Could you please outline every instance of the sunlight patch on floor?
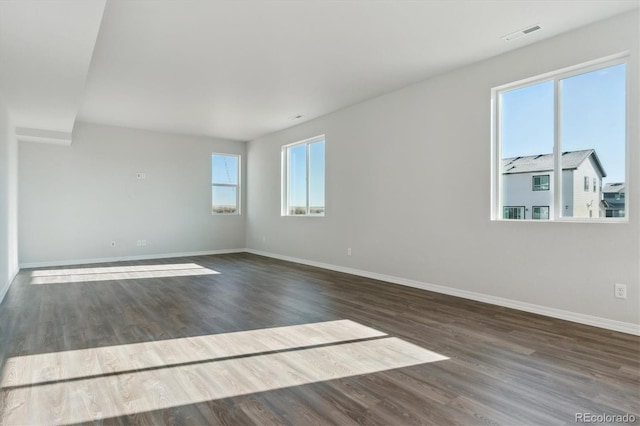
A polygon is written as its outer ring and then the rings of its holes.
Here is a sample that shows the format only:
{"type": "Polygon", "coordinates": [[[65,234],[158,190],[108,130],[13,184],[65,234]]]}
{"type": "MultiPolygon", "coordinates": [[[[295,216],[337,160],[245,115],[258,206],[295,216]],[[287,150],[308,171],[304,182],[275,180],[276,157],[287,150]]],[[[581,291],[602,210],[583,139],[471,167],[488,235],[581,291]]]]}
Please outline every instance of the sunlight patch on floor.
{"type": "Polygon", "coordinates": [[[66,269],[56,269],[32,271],[30,284],[52,284],[102,281],[136,279],[193,276],[220,274],[216,271],[193,263],[185,263],[183,264],[136,265],[113,267],[97,267],[66,269]]]}
{"type": "Polygon", "coordinates": [[[15,357],[8,359],[3,371],[0,394],[0,423],[14,424],[69,423],[85,422],[183,405],[372,373],[449,359],[436,353],[349,320],[325,322],[117,346],[15,357]]]}
{"type": "Polygon", "coordinates": [[[234,332],[102,347],[13,357],[6,361],[0,381],[0,388],[14,387],[41,383],[138,370],[242,356],[273,351],[279,351],[376,337],[387,336],[383,333],[350,320],[337,320],[324,322],[234,332]]]}

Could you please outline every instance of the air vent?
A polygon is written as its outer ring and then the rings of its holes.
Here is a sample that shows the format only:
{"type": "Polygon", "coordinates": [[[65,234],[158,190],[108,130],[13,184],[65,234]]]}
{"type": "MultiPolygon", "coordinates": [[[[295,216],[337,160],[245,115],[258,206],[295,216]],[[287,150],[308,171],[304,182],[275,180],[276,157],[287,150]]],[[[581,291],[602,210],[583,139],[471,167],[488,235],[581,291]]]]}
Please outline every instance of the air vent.
{"type": "Polygon", "coordinates": [[[542,29],[539,25],[535,25],[535,26],[530,27],[522,31],[525,35],[538,30],[542,29]]]}
{"type": "Polygon", "coordinates": [[[538,31],[542,30],[542,26],[540,24],[536,24],[524,28],[515,32],[506,35],[502,37],[501,38],[507,41],[511,41],[538,31]]]}

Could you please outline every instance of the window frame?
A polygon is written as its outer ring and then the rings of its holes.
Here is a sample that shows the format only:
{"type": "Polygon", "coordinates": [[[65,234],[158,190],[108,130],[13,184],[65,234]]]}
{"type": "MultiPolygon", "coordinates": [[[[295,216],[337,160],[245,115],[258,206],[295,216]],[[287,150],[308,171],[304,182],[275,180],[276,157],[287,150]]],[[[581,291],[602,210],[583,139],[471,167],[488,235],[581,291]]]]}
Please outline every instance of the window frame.
{"type": "Polygon", "coordinates": [[[550,212],[550,220],[543,221],[535,220],[535,222],[588,223],[628,223],[630,202],[625,199],[624,217],[614,218],[603,217],[595,218],[579,218],[562,216],[562,202],[561,198],[562,180],[562,150],[560,126],[560,107],[561,95],[559,91],[560,81],[566,79],[621,64],[625,64],[625,148],[625,185],[629,185],[631,150],[630,144],[631,126],[630,115],[631,103],[632,71],[635,69],[629,61],[629,51],[619,53],[589,61],[491,88],[491,176],[490,221],[505,221],[503,215],[502,204],[502,156],[501,114],[500,93],[519,89],[544,82],[553,81],[554,87],[554,147],[553,151],[554,159],[553,172],[555,176],[553,187],[553,208],[550,212]],[[555,172],[560,169],[560,173],[555,172]]]}
{"type": "Polygon", "coordinates": [[[212,204],[211,202],[212,209],[211,214],[215,216],[241,216],[241,186],[242,154],[236,154],[213,152],[211,155],[211,185],[212,191],[211,198],[212,204]],[[238,163],[237,172],[237,184],[231,184],[213,183],[213,156],[236,157],[238,163]],[[236,187],[236,212],[230,213],[217,213],[213,211],[213,187],[236,187]]]}
{"type": "Polygon", "coordinates": [[[543,175],[533,175],[532,178],[532,191],[549,191],[550,189],[550,176],[551,175],[547,174],[546,175],[542,174],[543,175]],[[536,190],[535,179],[538,178],[542,178],[540,177],[545,177],[547,178],[546,189],[542,187],[539,187],[542,185],[537,185],[539,186],[536,190]]]}
{"type": "Polygon", "coordinates": [[[324,134],[323,134],[281,146],[281,216],[288,217],[325,217],[326,213],[326,138],[324,134]],[[289,149],[301,145],[305,145],[306,159],[306,213],[302,214],[290,214],[288,207],[290,196],[289,173],[289,149]],[[325,189],[323,212],[320,214],[314,214],[310,213],[310,189],[311,185],[310,172],[310,145],[318,142],[324,142],[325,164],[323,176],[323,185],[325,189]]]}

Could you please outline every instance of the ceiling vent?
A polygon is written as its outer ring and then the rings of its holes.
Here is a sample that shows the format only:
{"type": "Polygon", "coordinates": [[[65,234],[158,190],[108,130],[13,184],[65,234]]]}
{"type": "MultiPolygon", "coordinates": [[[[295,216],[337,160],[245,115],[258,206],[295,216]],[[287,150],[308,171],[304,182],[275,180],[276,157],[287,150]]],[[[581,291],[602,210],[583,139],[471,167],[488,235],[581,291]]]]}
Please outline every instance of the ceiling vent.
{"type": "Polygon", "coordinates": [[[502,37],[500,37],[504,40],[509,41],[517,39],[538,31],[542,30],[542,26],[540,24],[536,24],[524,28],[515,32],[506,35],[502,37]]]}

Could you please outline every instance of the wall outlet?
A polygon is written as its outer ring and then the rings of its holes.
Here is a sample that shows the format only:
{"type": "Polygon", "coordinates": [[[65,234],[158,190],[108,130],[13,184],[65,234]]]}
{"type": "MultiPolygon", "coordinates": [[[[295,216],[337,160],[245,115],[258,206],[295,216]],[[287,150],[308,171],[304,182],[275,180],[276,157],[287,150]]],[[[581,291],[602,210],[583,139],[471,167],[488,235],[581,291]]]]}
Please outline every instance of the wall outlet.
{"type": "Polygon", "coordinates": [[[110,247],[116,247],[116,241],[114,240],[113,239],[110,243],[110,247]]]}
{"type": "Polygon", "coordinates": [[[614,286],[614,294],[616,298],[626,299],[627,297],[627,288],[625,284],[621,284],[617,283],[614,286]]]}
{"type": "Polygon", "coordinates": [[[137,174],[136,172],[136,178],[140,180],[146,179],[146,173],[142,172],[138,172],[137,174]]]}
{"type": "Polygon", "coordinates": [[[142,246],[146,246],[147,245],[147,241],[145,240],[137,240],[137,245],[138,247],[142,246]]]}
{"type": "Polygon", "coordinates": [[[347,255],[350,256],[352,255],[352,250],[351,248],[347,248],[347,255]]]}

